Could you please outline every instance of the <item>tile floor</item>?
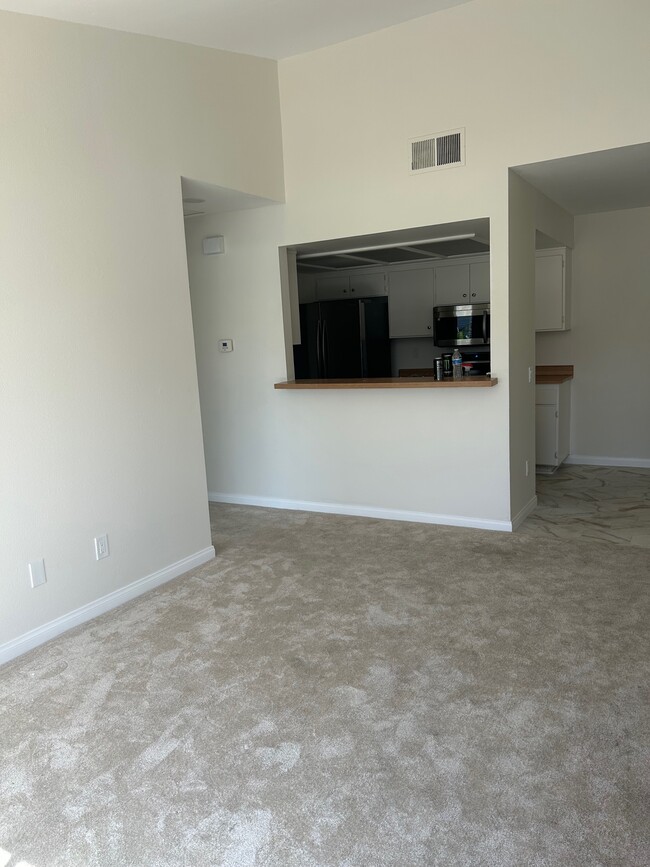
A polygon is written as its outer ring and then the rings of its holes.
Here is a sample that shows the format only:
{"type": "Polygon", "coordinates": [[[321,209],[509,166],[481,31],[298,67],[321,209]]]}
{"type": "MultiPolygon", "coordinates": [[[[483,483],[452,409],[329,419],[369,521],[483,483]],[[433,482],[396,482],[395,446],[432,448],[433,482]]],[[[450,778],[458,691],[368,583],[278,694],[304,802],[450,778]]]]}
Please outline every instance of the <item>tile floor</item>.
{"type": "Polygon", "coordinates": [[[579,538],[587,540],[650,548],[650,468],[624,468],[581,466],[562,466],[552,476],[538,475],[537,480],[538,507],[519,529],[525,532],[541,532],[565,539],[579,538]]]}

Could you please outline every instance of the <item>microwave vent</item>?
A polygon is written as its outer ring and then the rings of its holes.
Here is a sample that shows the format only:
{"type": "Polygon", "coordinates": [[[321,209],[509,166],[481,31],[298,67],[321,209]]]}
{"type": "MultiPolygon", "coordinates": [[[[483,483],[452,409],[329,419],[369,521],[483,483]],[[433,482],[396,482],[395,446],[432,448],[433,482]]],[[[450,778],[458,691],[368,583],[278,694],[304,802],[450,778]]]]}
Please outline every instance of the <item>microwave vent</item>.
{"type": "Polygon", "coordinates": [[[465,129],[458,129],[410,140],[411,154],[411,165],[410,170],[411,174],[438,169],[465,165],[465,129]]]}

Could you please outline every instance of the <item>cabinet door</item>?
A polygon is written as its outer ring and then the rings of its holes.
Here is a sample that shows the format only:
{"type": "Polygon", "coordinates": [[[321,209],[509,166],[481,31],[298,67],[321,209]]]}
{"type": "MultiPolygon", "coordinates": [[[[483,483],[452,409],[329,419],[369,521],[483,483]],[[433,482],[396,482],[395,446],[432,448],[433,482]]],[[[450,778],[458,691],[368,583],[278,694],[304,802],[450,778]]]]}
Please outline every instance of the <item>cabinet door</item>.
{"type": "Polygon", "coordinates": [[[381,273],[363,274],[351,274],[349,280],[350,296],[359,298],[368,297],[382,296],[387,294],[385,271],[381,273]]]}
{"type": "Polygon", "coordinates": [[[556,405],[550,404],[536,405],[535,412],[536,464],[542,465],[553,466],[558,464],[558,422],[556,405]]]}
{"type": "Polygon", "coordinates": [[[315,276],[312,274],[298,274],[297,279],[299,304],[310,303],[316,300],[316,289],[315,276]]]}
{"type": "Polygon", "coordinates": [[[470,297],[471,303],[489,303],[490,299],[490,265],[489,261],[482,262],[470,263],[469,268],[469,277],[470,297]]]}
{"type": "Polygon", "coordinates": [[[433,288],[434,284],[433,267],[420,269],[411,269],[400,271],[394,270],[390,272],[388,301],[389,307],[389,333],[391,338],[412,337],[433,337],[433,288]]]}
{"type": "Polygon", "coordinates": [[[470,294],[470,264],[456,264],[452,265],[436,266],[435,271],[435,306],[442,306],[466,304],[471,303],[470,294]]]}
{"type": "Polygon", "coordinates": [[[346,299],[350,297],[349,288],[349,276],[336,275],[328,276],[317,277],[315,286],[316,298],[319,301],[329,300],[346,299]]]}
{"type": "Polygon", "coordinates": [[[535,270],[535,331],[542,331],[565,330],[564,256],[561,252],[553,255],[541,255],[536,257],[535,270]]]}
{"type": "Polygon", "coordinates": [[[569,454],[570,450],[570,426],[571,404],[571,382],[567,381],[558,385],[558,447],[557,451],[558,457],[558,464],[561,464],[569,454]]]}

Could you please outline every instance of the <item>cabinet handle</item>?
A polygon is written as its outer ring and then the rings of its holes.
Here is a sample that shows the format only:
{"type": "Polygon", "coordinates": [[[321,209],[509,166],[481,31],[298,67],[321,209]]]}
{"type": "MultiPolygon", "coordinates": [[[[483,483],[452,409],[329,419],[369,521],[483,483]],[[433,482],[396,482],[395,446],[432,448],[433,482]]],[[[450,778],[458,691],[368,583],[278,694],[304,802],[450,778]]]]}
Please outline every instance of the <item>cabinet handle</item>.
{"type": "Polygon", "coordinates": [[[462,297],[465,298],[467,297],[467,293],[463,293],[462,297]]]}
{"type": "Polygon", "coordinates": [[[472,293],[472,297],[476,297],[476,293],[474,293],[476,292],[472,293]]]}
{"type": "Polygon", "coordinates": [[[432,326],[430,325],[428,325],[427,328],[428,330],[432,330],[432,326]]]}
{"type": "Polygon", "coordinates": [[[352,287],[350,290],[351,293],[354,293],[355,291],[354,287],[353,289],[352,287]]]}

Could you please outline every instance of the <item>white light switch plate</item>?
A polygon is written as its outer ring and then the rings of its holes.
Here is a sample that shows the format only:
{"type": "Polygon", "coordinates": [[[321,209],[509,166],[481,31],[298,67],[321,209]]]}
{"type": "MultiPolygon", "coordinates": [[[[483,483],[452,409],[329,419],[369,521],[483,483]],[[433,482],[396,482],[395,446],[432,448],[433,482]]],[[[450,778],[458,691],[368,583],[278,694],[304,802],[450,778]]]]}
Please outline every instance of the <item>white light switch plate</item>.
{"type": "Polygon", "coordinates": [[[28,566],[30,577],[31,587],[34,588],[46,583],[46,577],[44,559],[30,562],[28,566]]]}
{"type": "Polygon", "coordinates": [[[110,554],[108,539],[107,535],[102,535],[94,538],[96,560],[99,560],[108,557],[110,554]]]}

